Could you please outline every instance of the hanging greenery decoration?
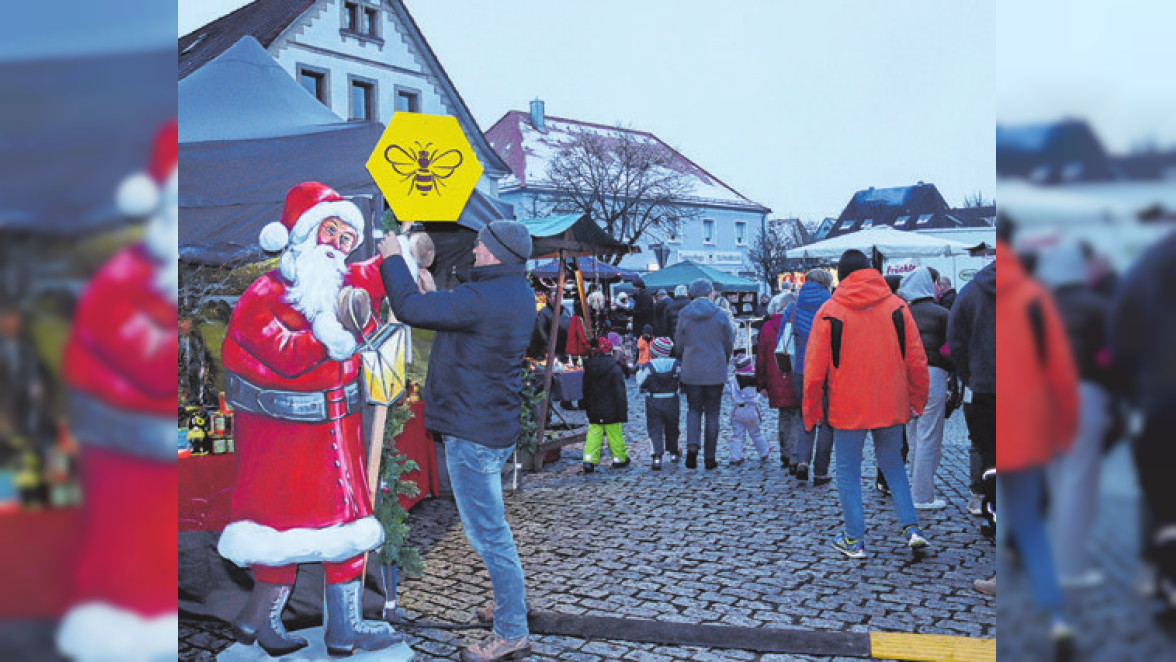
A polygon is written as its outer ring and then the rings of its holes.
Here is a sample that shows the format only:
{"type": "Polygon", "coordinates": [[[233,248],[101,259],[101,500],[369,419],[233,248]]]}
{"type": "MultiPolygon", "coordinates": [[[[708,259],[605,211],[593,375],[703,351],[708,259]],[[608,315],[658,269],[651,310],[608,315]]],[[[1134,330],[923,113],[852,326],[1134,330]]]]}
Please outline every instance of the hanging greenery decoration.
{"type": "Polygon", "coordinates": [[[380,481],[374,513],[384,530],[384,542],[375,554],[378,563],[385,566],[394,565],[413,578],[421,576],[424,566],[418,549],[407,545],[410,528],[407,522],[408,512],[400,505],[398,497],[402,495],[411,498],[419,496],[419,488],[415,482],[401,479],[404,475],[418,469],[418,464],[396,449],[395,441],[414,414],[406,398],[390,408],[385,429],[380,481]]]}
{"type": "Polygon", "coordinates": [[[533,456],[538,450],[538,441],[536,437],[538,426],[538,408],[545,396],[542,386],[541,373],[534,370],[529,363],[525,363],[521,370],[522,389],[520,393],[520,430],[516,445],[517,451],[520,455],[533,456]]]}

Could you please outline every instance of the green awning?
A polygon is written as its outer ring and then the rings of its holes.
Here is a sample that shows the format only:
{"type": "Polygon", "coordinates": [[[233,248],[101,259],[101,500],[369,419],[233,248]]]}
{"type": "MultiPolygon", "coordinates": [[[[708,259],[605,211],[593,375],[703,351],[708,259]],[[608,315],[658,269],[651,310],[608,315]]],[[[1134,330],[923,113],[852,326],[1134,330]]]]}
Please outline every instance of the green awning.
{"type": "Polygon", "coordinates": [[[688,285],[698,278],[706,278],[718,285],[725,291],[738,291],[745,292],[756,291],[760,288],[756,282],[715,269],[706,265],[687,260],[667,267],[658,271],[643,275],[642,279],[648,288],[655,289],[664,288],[668,291],[679,285],[688,285]]]}
{"type": "Polygon", "coordinates": [[[537,258],[557,256],[561,249],[582,255],[624,254],[634,252],[640,252],[638,248],[628,246],[616,240],[594,223],[587,214],[571,214],[519,220],[527,226],[533,242],[531,258],[537,258]]]}

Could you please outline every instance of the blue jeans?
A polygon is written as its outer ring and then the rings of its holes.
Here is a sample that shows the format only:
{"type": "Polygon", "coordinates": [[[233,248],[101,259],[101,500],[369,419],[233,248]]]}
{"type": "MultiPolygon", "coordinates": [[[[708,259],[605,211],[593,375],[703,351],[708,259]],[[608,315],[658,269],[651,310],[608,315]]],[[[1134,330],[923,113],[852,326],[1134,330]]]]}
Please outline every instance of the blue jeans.
{"type": "Polygon", "coordinates": [[[1050,543],[1041,509],[1042,498],[1045,490],[1045,467],[1034,467],[1022,470],[998,472],[997,479],[1000,491],[1000,516],[1007,515],[1008,531],[1012,535],[1023,560],[1026,571],[1029,576],[1032,593],[1037,606],[1055,616],[1060,614],[1063,600],[1050,543]]]}
{"type": "Polygon", "coordinates": [[[485,564],[491,579],[495,600],[494,631],[504,639],[515,640],[528,636],[524,575],[511,530],[505,518],[500,472],[514,451],[513,447],[494,449],[466,439],[446,436],[446,459],[452,488],[461,520],[469,543],[485,564]]]}
{"type": "Polygon", "coordinates": [[[834,429],[833,435],[836,458],[838,492],[845,523],[845,536],[851,539],[858,540],[865,538],[865,528],[861,488],[861,466],[866,432],[871,432],[873,437],[876,463],[888,481],[900,526],[918,525],[918,518],[913,503],[910,486],[900,452],[902,443],[902,424],[889,427],[866,430],[848,430],[834,429]]]}
{"type": "Polygon", "coordinates": [[[682,384],[681,386],[687,397],[688,410],[687,415],[687,441],[688,449],[697,450],[700,445],[700,437],[703,437],[703,450],[704,460],[715,460],[719,427],[719,421],[723,391],[723,385],[700,385],[682,384]],[[704,434],[702,419],[704,412],[706,417],[704,434]]]}

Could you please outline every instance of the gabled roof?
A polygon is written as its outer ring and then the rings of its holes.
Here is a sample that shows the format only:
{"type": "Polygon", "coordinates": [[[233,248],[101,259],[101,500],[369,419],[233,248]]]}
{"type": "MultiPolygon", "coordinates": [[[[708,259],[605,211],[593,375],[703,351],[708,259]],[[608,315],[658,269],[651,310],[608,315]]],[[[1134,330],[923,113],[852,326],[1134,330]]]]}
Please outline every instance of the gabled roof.
{"type": "Polygon", "coordinates": [[[1079,120],[1065,120],[1052,123],[1008,126],[999,124],[996,129],[996,161],[998,177],[1027,178],[1038,183],[1049,184],[1080,181],[1105,181],[1116,177],[1115,169],[1098,137],[1086,122],[1079,120]]]}
{"type": "Polygon", "coordinates": [[[921,182],[913,186],[876,189],[871,187],[857,192],[826,235],[831,238],[859,230],[885,226],[901,230],[922,230],[969,227],[988,227],[994,224],[996,206],[950,208],[935,186],[921,182]]]}
{"type": "Polygon", "coordinates": [[[246,35],[254,37],[264,48],[268,48],[281,33],[318,0],[256,0],[179,38],[179,76],[181,80],[235,44],[246,35]]]}
{"type": "Polygon", "coordinates": [[[559,153],[563,147],[573,141],[579,132],[588,132],[608,136],[631,135],[642,141],[649,141],[672,153],[673,170],[690,176],[694,183],[694,193],[683,201],[694,203],[735,207],[762,213],[769,212],[768,208],[747,198],[663,142],[651,133],[549,116],[544,117],[545,132],[541,132],[533,126],[529,113],[521,111],[509,111],[486,132],[486,138],[498,154],[509,166],[514,174],[503,179],[499,184],[504,191],[514,187],[542,188],[552,186],[546,179],[547,166],[559,153]]]}
{"type": "MultiPolygon", "coordinates": [[[[183,79],[248,35],[254,37],[265,49],[319,0],[256,0],[179,38],[179,79],[183,79]]],[[[489,174],[501,175],[510,172],[508,167],[486,141],[475,119],[409,12],[400,0],[384,0],[383,4],[394,12],[418,47],[417,51],[425,61],[426,70],[436,73],[438,83],[444,95],[448,96],[455,115],[466,130],[467,137],[483,161],[482,165],[489,174]]]]}

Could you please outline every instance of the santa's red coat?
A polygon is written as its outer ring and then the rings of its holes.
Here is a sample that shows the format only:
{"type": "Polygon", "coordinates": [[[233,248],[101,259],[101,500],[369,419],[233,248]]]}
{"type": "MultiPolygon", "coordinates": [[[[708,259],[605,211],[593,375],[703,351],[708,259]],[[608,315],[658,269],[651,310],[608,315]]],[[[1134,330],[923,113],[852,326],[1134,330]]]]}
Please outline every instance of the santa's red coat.
{"type": "Polygon", "coordinates": [[[83,449],[80,463],[84,514],[77,573],[75,606],[66,614],[57,638],[62,651],[76,657],[81,653],[117,660],[130,650],[141,653],[176,651],[177,615],[177,462],[175,432],[177,397],[177,308],[172,298],[161,295],[154,283],[158,266],[140,244],[119,252],[92,278],[75,311],[74,324],[64,352],[64,377],[71,390],[71,426],[83,449]]]}
{"type": "MultiPolygon", "coordinates": [[[[234,436],[238,465],[237,482],[233,492],[232,521],[224,530],[218,548],[222,555],[240,565],[278,566],[315,561],[342,561],[374,548],[382,541],[382,529],[373,517],[365,472],[366,456],[360,412],[322,423],[296,422],[238,410],[234,418],[234,436]]],[[[229,323],[222,353],[224,368],[259,388],[319,393],[353,384],[360,378],[361,360],[358,354],[340,362],[330,358],[323,343],[314,336],[309,321],[285,301],[289,284],[277,269],[256,280],[239,299],[229,323]]],[[[344,284],[368,290],[375,308],[385,298],[379,271],[379,256],[350,266],[344,284]]]]}

